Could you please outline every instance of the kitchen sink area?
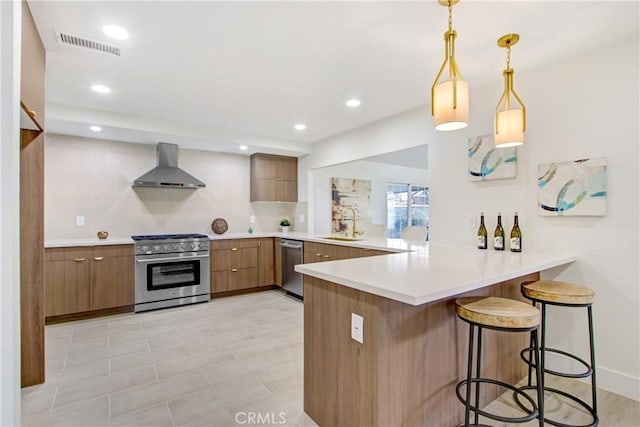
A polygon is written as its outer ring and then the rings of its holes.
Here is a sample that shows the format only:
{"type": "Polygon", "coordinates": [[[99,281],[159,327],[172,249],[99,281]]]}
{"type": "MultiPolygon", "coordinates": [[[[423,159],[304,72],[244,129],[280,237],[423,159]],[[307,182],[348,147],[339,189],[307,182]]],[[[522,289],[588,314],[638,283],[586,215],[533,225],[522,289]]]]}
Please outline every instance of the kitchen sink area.
{"type": "Polygon", "coordinates": [[[355,241],[361,241],[365,239],[352,238],[339,236],[330,236],[328,237],[323,237],[321,238],[326,240],[341,241],[346,241],[350,242],[355,241]]]}

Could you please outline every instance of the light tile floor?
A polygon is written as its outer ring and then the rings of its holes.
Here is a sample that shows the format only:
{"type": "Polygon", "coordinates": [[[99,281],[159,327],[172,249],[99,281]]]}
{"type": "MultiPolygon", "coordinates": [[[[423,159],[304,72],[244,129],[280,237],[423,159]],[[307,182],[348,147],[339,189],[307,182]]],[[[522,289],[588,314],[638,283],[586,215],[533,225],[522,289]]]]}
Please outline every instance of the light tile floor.
{"type": "MultiPolygon", "coordinates": [[[[45,384],[22,389],[23,426],[226,426],[263,424],[303,426],[316,426],[303,412],[302,317],[303,305],[276,290],[215,300],[210,303],[137,314],[127,314],[47,326],[45,330],[47,376],[45,384]],[[259,414],[263,419],[247,418],[259,414]]],[[[640,426],[639,403],[601,390],[600,395],[601,426],[640,426]]],[[[503,397],[490,404],[501,411],[512,409],[508,397],[503,397]]],[[[556,405],[555,411],[574,412],[569,404],[556,405]]]]}

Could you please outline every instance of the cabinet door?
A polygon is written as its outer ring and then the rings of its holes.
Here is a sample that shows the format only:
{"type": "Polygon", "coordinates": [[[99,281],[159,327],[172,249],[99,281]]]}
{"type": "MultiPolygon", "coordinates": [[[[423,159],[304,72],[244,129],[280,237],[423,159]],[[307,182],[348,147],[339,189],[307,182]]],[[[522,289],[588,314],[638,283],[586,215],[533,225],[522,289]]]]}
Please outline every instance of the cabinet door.
{"type": "Polygon", "coordinates": [[[274,199],[275,201],[286,202],[297,202],[297,182],[290,180],[279,180],[275,182],[274,194],[275,192],[274,199]]]}
{"type": "Polygon", "coordinates": [[[282,287],[282,250],[280,244],[282,238],[274,238],[274,264],[275,284],[282,287]]]}
{"type": "Polygon", "coordinates": [[[252,268],[232,268],[229,273],[229,277],[228,286],[229,290],[236,290],[252,288],[258,287],[258,267],[252,268]]]}
{"type": "Polygon", "coordinates": [[[263,238],[258,240],[259,249],[258,260],[258,286],[268,286],[276,283],[275,276],[275,257],[274,238],[263,238]]]}
{"type": "Polygon", "coordinates": [[[123,246],[99,247],[94,248],[91,261],[90,310],[128,306],[134,304],[134,291],[133,276],[134,270],[133,245],[121,245],[123,246]]]}
{"type": "Polygon", "coordinates": [[[236,268],[240,269],[245,268],[258,268],[258,246],[257,239],[237,239],[229,241],[231,245],[230,250],[230,268],[236,268]]]}
{"type": "Polygon", "coordinates": [[[312,242],[305,242],[304,248],[303,261],[306,264],[311,263],[318,262],[322,261],[322,249],[324,245],[318,243],[312,242]]]}
{"type": "Polygon", "coordinates": [[[229,290],[229,275],[230,273],[228,269],[223,271],[211,271],[211,292],[213,293],[224,292],[229,290]]]}
{"type": "Polygon", "coordinates": [[[257,153],[251,156],[250,189],[251,201],[297,202],[297,158],[257,153]]]}
{"type": "Polygon", "coordinates": [[[89,310],[90,250],[47,249],[45,253],[45,268],[44,274],[45,290],[45,317],[81,312],[89,310]]]}
{"type": "Polygon", "coordinates": [[[211,259],[210,269],[212,272],[217,271],[227,271],[230,267],[230,250],[226,247],[222,248],[218,247],[214,248],[212,245],[210,252],[210,261],[211,259]]]}
{"type": "Polygon", "coordinates": [[[281,160],[281,164],[278,178],[280,178],[285,181],[297,181],[297,158],[293,157],[282,157],[281,160]]]}

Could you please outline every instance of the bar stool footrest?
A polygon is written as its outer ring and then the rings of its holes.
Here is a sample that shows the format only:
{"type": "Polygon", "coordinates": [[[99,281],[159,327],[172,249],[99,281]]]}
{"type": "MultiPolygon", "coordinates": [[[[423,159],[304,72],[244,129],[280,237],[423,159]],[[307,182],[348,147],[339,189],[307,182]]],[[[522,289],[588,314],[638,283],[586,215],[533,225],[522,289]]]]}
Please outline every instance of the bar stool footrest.
{"type": "MultiPolygon", "coordinates": [[[[588,424],[567,424],[545,417],[544,422],[557,427],[595,427],[599,425],[599,418],[590,405],[583,400],[564,391],[555,388],[545,387],[544,392],[559,394],[579,404],[593,417],[593,421],[588,424]]],[[[529,397],[524,391],[527,390],[536,390],[537,386],[529,385],[518,388],[519,393],[514,393],[514,398],[519,407],[525,411],[529,411],[520,400],[519,396],[523,395],[529,397]]],[[[532,401],[530,397],[528,401],[532,401]]]]}
{"type": "MultiPolygon", "coordinates": [[[[532,420],[538,418],[538,408],[534,400],[525,393],[514,386],[504,382],[486,378],[472,378],[470,383],[478,383],[478,388],[480,383],[488,383],[511,390],[516,395],[524,397],[530,404],[533,409],[528,409],[516,399],[519,405],[527,415],[522,417],[504,417],[486,412],[477,407],[472,404],[470,406],[471,411],[488,418],[498,421],[509,423],[524,423],[532,420]]],[[[456,387],[456,394],[459,400],[462,404],[466,405],[466,400],[461,393],[460,389],[468,383],[466,379],[459,382],[456,387]]]]}
{"type": "MultiPolygon", "coordinates": [[[[582,373],[569,373],[556,371],[546,368],[544,369],[544,373],[567,378],[586,378],[592,375],[593,371],[592,367],[586,361],[575,355],[564,351],[552,348],[545,348],[544,352],[556,353],[576,361],[583,365],[586,369],[586,371],[582,373]]],[[[535,369],[536,367],[535,363],[529,359],[533,350],[533,347],[526,347],[520,353],[521,359],[529,366],[535,369]],[[526,353],[529,358],[525,357],[526,353]]]]}

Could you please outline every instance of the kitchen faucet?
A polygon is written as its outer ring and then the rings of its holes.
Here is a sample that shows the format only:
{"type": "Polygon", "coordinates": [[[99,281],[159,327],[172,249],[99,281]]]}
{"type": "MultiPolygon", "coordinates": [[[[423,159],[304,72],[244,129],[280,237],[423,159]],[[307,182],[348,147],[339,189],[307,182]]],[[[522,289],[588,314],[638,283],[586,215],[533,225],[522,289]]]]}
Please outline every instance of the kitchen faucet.
{"type": "Polygon", "coordinates": [[[342,211],[342,219],[344,222],[344,211],[346,210],[350,210],[352,214],[352,220],[353,224],[352,229],[352,238],[356,238],[357,235],[361,233],[356,229],[356,212],[355,210],[352,206],[348,205],[347,206],[343,206],[342,211]]]}

